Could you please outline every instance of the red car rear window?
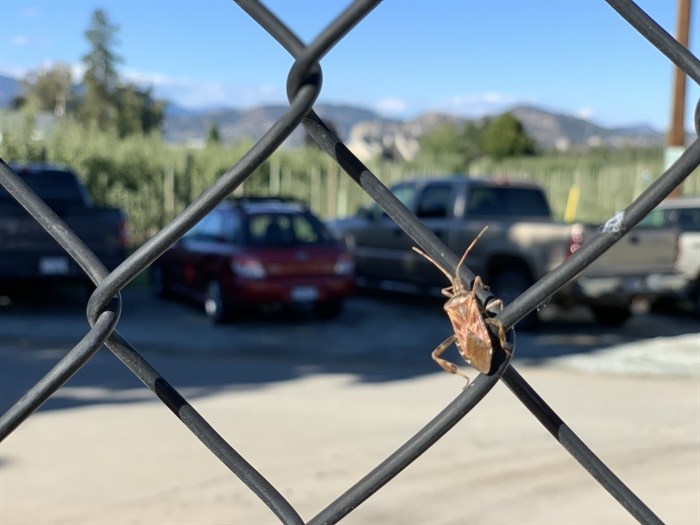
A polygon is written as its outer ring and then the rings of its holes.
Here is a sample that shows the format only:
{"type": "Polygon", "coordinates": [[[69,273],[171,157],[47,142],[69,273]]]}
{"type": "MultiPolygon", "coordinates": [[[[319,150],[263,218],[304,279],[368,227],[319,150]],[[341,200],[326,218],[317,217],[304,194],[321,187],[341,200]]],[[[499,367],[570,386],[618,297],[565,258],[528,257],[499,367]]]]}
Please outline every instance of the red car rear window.
{"type": "Polygon", "coordinates": [[[304,214],[267,213],[249,215],[247,221],[247,243],[253,246],[284,246],[329,244],[334,242],[333,238],[323,224],[313,216],[304,214]]]}

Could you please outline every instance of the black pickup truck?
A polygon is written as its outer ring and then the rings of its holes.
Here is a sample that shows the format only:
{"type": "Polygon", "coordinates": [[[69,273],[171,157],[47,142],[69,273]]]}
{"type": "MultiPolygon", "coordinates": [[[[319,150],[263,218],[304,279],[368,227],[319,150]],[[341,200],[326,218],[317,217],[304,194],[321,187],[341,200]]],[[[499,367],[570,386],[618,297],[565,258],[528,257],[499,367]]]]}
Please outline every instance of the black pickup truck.
{"type": "MultiPolygon", "coordinates": [[[[113,269],[125,259],[127,250],[126,235],[126,217],[121,209],[94,206],[87,189],[72,169],[45,164],[8,164],[11,169],[22,178],[86,244],[108,269],[113,269]]],[[[41,282],[65,282],[88,283],[89,279],[82,270],[60,246],[0,184],[0,292],[14,285],[41,282]]]]}

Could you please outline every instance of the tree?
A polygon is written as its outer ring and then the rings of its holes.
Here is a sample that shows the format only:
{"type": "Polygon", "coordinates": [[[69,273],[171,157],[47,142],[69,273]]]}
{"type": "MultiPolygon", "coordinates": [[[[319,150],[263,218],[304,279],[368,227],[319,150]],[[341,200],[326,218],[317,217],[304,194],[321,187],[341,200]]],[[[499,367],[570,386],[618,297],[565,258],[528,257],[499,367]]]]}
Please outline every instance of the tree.
{"type": "Polygon", "coordinates": [[[142,130],[145,133],[149,133],[156,130],[160,130],[163,124],[165,113],[165,101],[153,99],[152,88],[136,90],[143,103],[141,116],[142,130]]]}
{"type": "Polygon", "coordinates": [[[440,164],[453,171],[457,172],[468,171],[469,164],[481,155],[483,128],[474,122],[466,122],[463,126],[452,122],[448,122],[439,125],[422,135],[420,139],[420,147],[421,155],[433,159],[439,159],[440,164]]]}
{"type": "Polygon", "coordinates": [[[218,125],[215,120],[210,123],[207,138],[207,144],[219,144],[221,141],[220,137],[220,133],[218,125]]]}
{"type": "Polygon", "coordinates": [[[102,130],[107,128],[114,115],[115,107],[114,94],[118,84],[118,76],[115,65],[122,60],[113,50],[115,44],[118,27],[111,24],[105,11],[97,8],[93,13],[90,23],[85,35],[90,44],[90,51],[82,59],[85,66],[85,72],[83,80],[85,87],[85,94],[83,102],[83,120],[87,123],[95,123],[102,130]]]}
{"type": "Polygon", "coordinates": [[[518,156],[533,155],[537,152],[534,141],[527,135],[521,122],[510,113],[504,113],[487,124],[485,128],[483,140],[483,152],[497,161],[508,157],[518,156]]]}
{"type": "Polygon", "coordinates": [[[35,109],[39,111],[50,111],[59,116],[65,115],[72,82],[72,76],[69,66],[62,64],[58,64],[50,68],[42,71],[29,73],[23,82],[23,101],[17,101],[22,105],[29,103],[35,109]]]}
{"type": "Polygon", "coordinates": [[[14,97],[9,105],[14,110],[27,109],[31,112],[52,112],[59,116],[65,115],[72,82],[72,76],[68,65],[58,64],[48,69],[28,72],[22,82],[22,93],[14,97]]]}
{"type": "Polygon", "coordinates": [[[136,87],[132,83],[125,86],[120,86],[115,93],[115,104],[117,112],[117,130],[120,137],[143,132],[142,129],[141,115],[143,107],[143,102],[138,93],[136,87]]]}
{"type": "Polygon", "coordinates": [[[145,134],[160,129],[164,115],[164,103],[153,99],[150,89],[141,89],[133,83],[118,86],[115,92],[114,98],[116,113],[116,122],[118,134],[122,137],[134,134],[145,134]]]}

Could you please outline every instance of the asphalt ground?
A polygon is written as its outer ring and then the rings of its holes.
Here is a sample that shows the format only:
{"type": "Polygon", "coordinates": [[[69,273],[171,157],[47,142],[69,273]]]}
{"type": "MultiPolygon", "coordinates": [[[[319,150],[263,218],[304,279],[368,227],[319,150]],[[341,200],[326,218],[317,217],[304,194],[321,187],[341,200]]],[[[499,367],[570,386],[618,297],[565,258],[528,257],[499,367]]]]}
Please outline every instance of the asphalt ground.
{"type": "MultiPolygon", "coordinates": [[[[450,326],[437,300],[382,293],[359,293],[336,320],[321,320],[308,313],[251,315],[224,326],[211,326],[197,305],[153,299],[144,288],[126,289],[118,331],[213,424],[215,428],[284,494],[307,520],[409,438],[458,394],[464,381],[440,371],[428,353],[449,334],[450,326]]],[[[105,348],[0,446],[0,524],[51,523],[276,523],[275,517],[226,469],[105,348]]],[[[514,366],[573,429],[666,523],[700,524],[700,321],[694,312],[682,309],[638,314],[617,330],[596,325],[585,310],[553,314],[537,333],[517,332],[514,366]]],[[[562,449],[504,386],[500,384],[456,427],[413,464],[345,519],[347,523],[634,523],[633,519],[562,449]]],[[[66,293],[5,300],[0,308],[0,410],[6,410],[86,333],[83,297],[66,293]]]]}

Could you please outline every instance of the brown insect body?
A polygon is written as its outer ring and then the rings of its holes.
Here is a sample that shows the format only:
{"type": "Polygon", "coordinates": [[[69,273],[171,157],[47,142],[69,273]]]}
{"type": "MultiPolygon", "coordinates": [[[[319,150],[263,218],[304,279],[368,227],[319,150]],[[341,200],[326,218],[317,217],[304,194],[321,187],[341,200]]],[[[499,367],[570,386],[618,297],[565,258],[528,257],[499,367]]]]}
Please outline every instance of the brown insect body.
{"type": "MultiPolygon", "coordinates": [[[[461,372],[455,364],[441,358],[440,356],[454,341],[461,356],[472,366],[481,373],[488,374],[491,369],[494,349],[487,324],[492,324],[497,328],[499,341],[503,349],[505,342],[505,331],[501,323],[494,319],[486,318],[476,296],[475,290],[482,288],[483,284],[479,275],[475,278],[471,289],[467,290],[459,276],[459,271],[467,256],[473,247],[486,231],[487,227],[483,228],[466,250],[455,269],[456,276],[452,276],[429,256],[416,247],[412,248],[418,253],[426,258],[445,274],[453,285],[441,291],[448,298],[444,308],[455,332],[439,345],[431,354],[433,359],[445,370],[450,373],[461,375],[469,380],[468,376],[461,372]]],[[[502,302],[498,300],[496,304],[502,306],[502,302]]]]}
{"type": "Polygon", "coordinates": [[[474,293],[464,291],[458,295],[454,295],[445,303],[444,308],[453,327],[455,336],[455,342],[461,356],[472,366],[480,372],[487,374],[490,370],[493,351],[488,330],[474,293]]]}

